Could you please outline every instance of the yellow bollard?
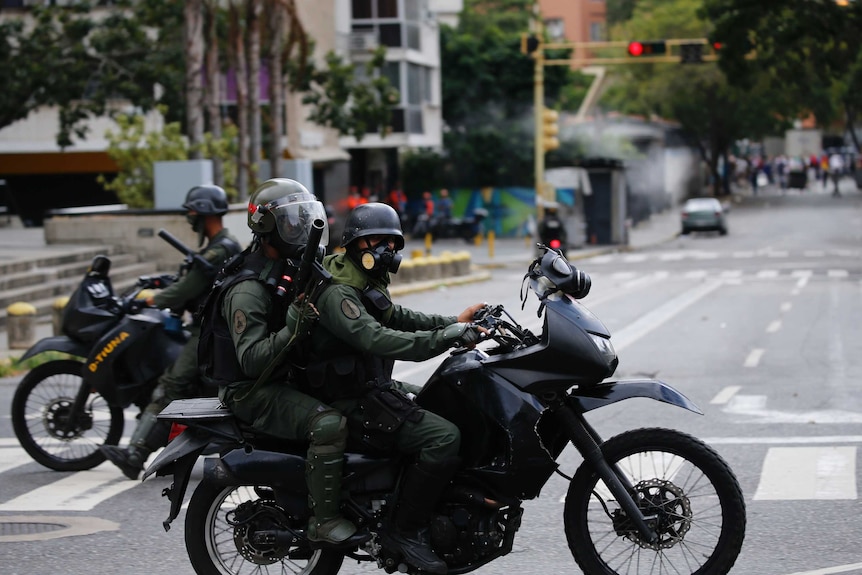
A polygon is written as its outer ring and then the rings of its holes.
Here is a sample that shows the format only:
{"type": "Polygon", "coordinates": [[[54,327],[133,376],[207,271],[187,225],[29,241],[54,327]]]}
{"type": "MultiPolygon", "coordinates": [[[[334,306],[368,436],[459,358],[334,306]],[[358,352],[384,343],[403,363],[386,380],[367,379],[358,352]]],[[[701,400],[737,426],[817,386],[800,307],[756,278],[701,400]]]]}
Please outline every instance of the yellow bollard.
{"type": "Polygon", "coordinates": [[[422,250],[417,249],[413,249],[411,252],[411,258],[414,259],[420,258],[424,256],[424,254],[422,250]]]}
{"type": "Polygon", "coordinates": [[[477,247],[481,246],[483,238],[482,234],[481,233],[477,233],[477,234],[474,238],[474,245],[477,247]]]}
{"type": "Polygon", "coordinates": [[[425,243],[426,255],[430,255],[431,254],[431,250],[433,239],[432,234],[429,232],[425,234],[425,243]]]}
{"type": "Polygon", "coordinates": [[[35,343],[35,330],[36,308],[30,304],[25,302],[15,302],[7,307],[7,323],[6,327],[8,343],[8,349],[27,349],[35,343]]]}
{"type": "Polygon", "coordinates": [[[64,296],[55,299],[52,306],[52,321],[53,335],[56,336],[62,335],[62,322],[64,309],[70,298],[68,296],[64,296]]]}
{"type": "Polygon", "coordinates": [[[492,229],[488,233],[488,239],[489,257],[492,258],[494,257],[494,249],[495,233],[492,229]]]}

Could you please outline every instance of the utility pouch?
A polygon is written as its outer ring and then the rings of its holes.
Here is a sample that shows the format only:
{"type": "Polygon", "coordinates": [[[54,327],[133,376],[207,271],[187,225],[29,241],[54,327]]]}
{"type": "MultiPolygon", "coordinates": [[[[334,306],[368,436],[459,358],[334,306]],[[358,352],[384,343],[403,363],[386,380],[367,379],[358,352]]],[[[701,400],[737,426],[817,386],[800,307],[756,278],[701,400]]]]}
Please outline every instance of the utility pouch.
{"type": "Polygon", "coordinates": [[[395,433],[406,421],[417,422],[421,420],[424,415],[419,406],[403,393],[391,387],[391,383],[387,383],[369,392],[359,400],[357,410],[348,417],[348,425],[350,436],[360,441],[364,447],[376,451],[389,451],[395,447],[396,437],[395,433]]]}
{"type": "Polygon", "coordinates": [[[357,356],[349,355],[312,363],[306,369],[308,394],[325,402],[330,402],[334,400],[360,397],[365,394],[367,390],[364,366],[357,356]]]}

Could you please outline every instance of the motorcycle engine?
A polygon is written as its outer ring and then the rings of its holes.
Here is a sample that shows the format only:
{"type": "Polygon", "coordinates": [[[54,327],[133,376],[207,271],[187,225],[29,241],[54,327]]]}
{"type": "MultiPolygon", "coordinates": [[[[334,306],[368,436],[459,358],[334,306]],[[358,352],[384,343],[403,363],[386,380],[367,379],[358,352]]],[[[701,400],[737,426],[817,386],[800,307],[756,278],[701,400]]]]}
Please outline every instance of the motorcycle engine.
{"type": "Polygon", "coordinates": [[[448,505],[444,514],[434,516],[431,526],[431,539],[432,547],[438,555],[444,557],[450,567],[472,563],[498,550],[504,538],[499,509],[489,509],[466,505],[448,505]]]}

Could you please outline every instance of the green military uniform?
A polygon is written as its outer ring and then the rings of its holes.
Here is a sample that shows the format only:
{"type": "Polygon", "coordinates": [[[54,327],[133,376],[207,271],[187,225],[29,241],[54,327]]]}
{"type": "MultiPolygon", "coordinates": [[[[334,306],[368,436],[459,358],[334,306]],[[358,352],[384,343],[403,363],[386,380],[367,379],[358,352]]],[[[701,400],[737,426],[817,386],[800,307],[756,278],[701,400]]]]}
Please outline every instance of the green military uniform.
{"type": "MultiPolygon", "coordinates": [[[[332,389],[333,378],[331,370],[325,374],[327,389],[323,394],[333,398],[332,405],[347,416],[351,423],[351,434],[364,425],[359,398],[370,390],[365,385],[369,379],[390,379],[393,360],[422,361],[436,356],[453,346],[464,330],[457,317],[419,313],[392,303],[388,290],[389,277],[387,273],[380,278],[369,278],[345,253],[326,257],[323,265],[332,275],[332,282],[318,297],[316,304],[320,317],[310,336],[311,359],[326,362],[338,361],[338,356],[362,357],[363,364],[351,369],[347,376],[354,381],[341,381],[342,389],[332,389]],[[369,372],[368,359],[373,356],[382,360],[377,374],[369,372]],[[378,303],[374,315],[368,310],[366,289],[378,303]]],[[[401,453],[418,453],[419,462],[434,464],[457,457],[460,444],[460,432],[456,426],[434,413],[419,409],[419,416],[407,417],[394,432],[394,448],[401,453]]],[[[403,391],[418,392],[418,387],[396,382],[395,386],[403,391]]]]}
{"type": "Polygon", "coordinates": [[[220,389],[220,398],[241,420],[270,435],[294,441],[307,440],[311,419],[321,412],[332,411],[330,407],[296,389],[283,368],[276,368],[266,382],[256,385],[256,381],[293,336],[292,324],[288,326],[285,309],[274,327],[272,318],[273,294],[265,284],[275,260],[270,260],[255,281],[242,281],[229,287],[223,297],[221,312],[229,327],[240,369],[247,378],[229,384],[220,389]]]}
{"type": "MultiPolygon", "coordinates": [[[[191,337],[181,351],[177,359],[159,378],[159,391],[145,410],[156,415],[173,400],[194,397],[199,383],[197,349],[200,332],[200,324],[195,320],[190,327],[191,337]]],[[[162,309],[187,310],[194,313],[212,286],[213,275],[196,262],[181,279],[155,295],[154,306],[162,309]]],[[[217,272],[223,263],[238,252],[240,244],[225,228],[212,237],[200,254],[206,260],[212,264],[217,272]]]]}
{"type": "MultiPolygon", "coordinates": [[[[219,397],[240,420],[269,435],[293,441],[308,441],[307,462],[307,484],[309,492],[309,505],[315,514],[309,521],[309,540],[337,543],[349,540],[356,531],[355,526],[341,517],[339,507],[341,479],[347,435],[347,422],[340,413],[328,405],[304,393],[295,387],[295,375],[288,360],[272,368],[270,364],[291,341],[297,324],[298,312],[289,317],[267,283],[276,261],[268,259],[258,276],[226,287],[221,304],[221,314],[230,331],[240,372],[246,377],[221,387],[219,397]],[[258,381],[269,369],[269,375],[258,381]]],[[[258,252],[249,258],[264,258],[258,252]]]]}

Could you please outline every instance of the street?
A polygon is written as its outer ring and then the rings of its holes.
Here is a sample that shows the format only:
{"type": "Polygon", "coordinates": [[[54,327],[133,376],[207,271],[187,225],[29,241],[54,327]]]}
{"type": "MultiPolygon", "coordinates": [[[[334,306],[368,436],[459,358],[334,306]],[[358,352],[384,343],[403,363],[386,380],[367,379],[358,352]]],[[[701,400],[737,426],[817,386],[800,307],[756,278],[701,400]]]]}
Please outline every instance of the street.
{"type": "MultiPolygon", "coordinates": [[[[862,534],[858,488],[862,479],[856,456],[862,441],[862,398],[857,377],[862,368],[862,196],[856,192],[837,199],[825,194],[798,193],[750,198],[728,213],[729,235],[692,233],[647,250],[607,254],[574,262],[592,277],[592,292],[582,301],[608,326],[621,361],[614,379],[655,376],[690,397],[705,413],[704,417],[661,403],[638,399],[590,412],[588,419],[605,438],[638,427],[671,427],[693,434],[716,448],[735,471],[745,495],[748,517],[745,544],[732,573],[740,575],[862,574],[862,551],[857,546],[862,534]]],[[[142,483],[125,480],[108,462],[89,472],[59,473],[41,467],[20,450],[11,428],[8,409],[17,379],[0,380],[0,497],[0,570],[7,574],[142,575],[157,572],[185,575],[193,573],[183,543],[183,511],[166,534],[162,527],[169,505],[160,495],[170,480],[158,477],[142,483]],[[71,536],[56,524],[71,521],[90,534],[71,536]]],[[[554,475],[537,500],[525,502],[525,516],[511,554],[475,571],[480,575],[578,573],[567,546],[562,525],[563,499],[567,486],[563,478],[554,475]]],[[[454,315],[474,302],[502,303],[518,322],[538,333],[542,327],[533,295],[522,309],[519,293],[527,259],[523,265],[509,264],[492,269],[490,281],[398,297],[397,303],[418,310],[454,315]]],[[[419,384],[428,378],[440,359],[416,364],[398,363],[394,377],[419,384]]],[[[559,459],[561,471],[572,476],[582,459],[570,448],[559,459]]],[[[376,571],[348,560],[341,572],[347,575],[376,571]]],[[[187,494],[188,498],[200,474],[200,461],[187,494]]],[[[125,435],[132,431],[134,413],[129,412],[125,435]]]]}

